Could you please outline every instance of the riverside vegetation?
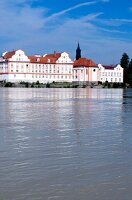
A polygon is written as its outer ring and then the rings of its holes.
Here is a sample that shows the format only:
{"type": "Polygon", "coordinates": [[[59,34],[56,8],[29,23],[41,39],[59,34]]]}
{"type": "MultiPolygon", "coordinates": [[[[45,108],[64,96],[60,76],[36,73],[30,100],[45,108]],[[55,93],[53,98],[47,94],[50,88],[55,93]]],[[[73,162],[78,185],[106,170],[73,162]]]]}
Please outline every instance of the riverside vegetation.
{"type": "Polygon", "coordinates": [[[120,83],[114,82],[115,83],[110,83],[107,81],[104,83],[103,83],[99,81],[96,83],[89,83],[91,84],[83,83],[79,84],[79,83],[60,82],[56,82],[54,81],[50,83],[50,82],[45,83],[41,83],[38,81],[32,83],[28,82],[21,81],[21,82],[14,83],[10,82],[0,82],[0,87],[11,87],[28,88],[129,88],[127,87],[131,88],[132,86],[131,84],[124,83],[120,83]]]}

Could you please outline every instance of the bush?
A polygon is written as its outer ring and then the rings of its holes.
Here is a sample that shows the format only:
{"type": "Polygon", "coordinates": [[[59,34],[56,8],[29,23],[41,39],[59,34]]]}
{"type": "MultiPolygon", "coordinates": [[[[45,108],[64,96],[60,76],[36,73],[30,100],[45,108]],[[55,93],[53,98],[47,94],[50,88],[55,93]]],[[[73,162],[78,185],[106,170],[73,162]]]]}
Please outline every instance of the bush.
{"type": "Polygon", "coordinates": [[[36,81],[36,85],[39,85],[40,84],[39,81],[36,81]]]}
{"type": "Polygon", "coordinates": [[[11,82],[7,82],[5,85],[5,87],[12,87],[12,83],[11,82]]]}
{"type": "Polygon", "coordinates": [[[98,85],[102,85],[102,82],[100,81],[98,81],[98,85]]]}
{"type": "Polygon", "coordinates": [[[46,88],[50,88],[50,84],[49,81],[46,85],[46,88]]]}

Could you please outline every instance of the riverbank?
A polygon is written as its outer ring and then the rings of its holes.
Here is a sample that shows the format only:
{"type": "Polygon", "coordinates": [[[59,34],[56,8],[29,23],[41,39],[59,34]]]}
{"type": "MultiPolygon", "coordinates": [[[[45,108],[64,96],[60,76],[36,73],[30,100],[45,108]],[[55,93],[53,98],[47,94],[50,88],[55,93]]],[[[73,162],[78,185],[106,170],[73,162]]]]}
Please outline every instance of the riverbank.
{"type": "Polygon", "coordinates": [[[132,87],[128,84],[120,83],[113,82],[115,83],[110,83],[106,81],[105,83],[100,82],[96,83],[84,84],[86,83],[77,83],[61,82],[54,82],[54,81],[51,83],[47,82],[49,83],[40,83],[39,81],[31,83],[22,81],[22,82],[13,83],[11,82],[0,82],[0,87],[10,87],[27,88],[130,88],[132,87]]]}

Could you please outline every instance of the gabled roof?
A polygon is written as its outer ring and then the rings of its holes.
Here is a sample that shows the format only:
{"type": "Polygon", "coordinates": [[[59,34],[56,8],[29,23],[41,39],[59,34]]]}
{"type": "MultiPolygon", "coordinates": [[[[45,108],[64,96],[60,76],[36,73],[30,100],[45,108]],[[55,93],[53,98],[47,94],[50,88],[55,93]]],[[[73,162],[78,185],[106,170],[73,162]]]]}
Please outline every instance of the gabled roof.
{"type": "Polygon", "coordinates": [[[105,69],[114,70],[114,66],[108,66],[105,65],[103,66],[105,69]]]}
{"type": "Polygon", "coordinates": [[[30,62],[37,63],[56,63],[56,62],[61,55],[61,53],[58,53],[54,52],[54,54],[46,54],[44,57],[40,56],[42,57],[38,56],[28,56],[28,57],[30,60],[30,62]]]}
{"type": "Polygon", "coordinates": [[[15,51],[7,52],[5,53],[3,57],[5,58],[3,59],[8,59],[12,57],[14,54],[15,56],[16,51],[14,50],[15,51]]]}
{"type": "Polygon", "coordinates": [[[110,70],[115,70],[113,69],[117,67],[117,65],[102,65],[105,69],[110,70]]]}
{"type": "Polygon", "coordinates": [[[75,61],[73,66],[76,67],[97,67],[97,64],[90,59],[84,58],[79,58],[79,59],[75,61]]]}
{"type": "Polygon", "coordinates": [[[61,53],[57,53],[55,52],[52,54],[46,54],[45,57],[51,59],[49,58],[54,58],[58,59],[61,55],[61,53]]]}
{"type": "Polygon", "coordinates": [[[31,63],[45,63],[46,61],[47,60],[43,57],[37,56],[39,57],[35,56],[28,56],[29,59],[31,63]]]}
{"type": "Polygon", "coordinates": [[[47,54],[44,58],[48,59],[47,60],[48,63],[50,60],[50,63],[54,63],[59,59],[57,58],[61,57],[61,53],[58,53],[54,52],[54,54],[47,54]]]}

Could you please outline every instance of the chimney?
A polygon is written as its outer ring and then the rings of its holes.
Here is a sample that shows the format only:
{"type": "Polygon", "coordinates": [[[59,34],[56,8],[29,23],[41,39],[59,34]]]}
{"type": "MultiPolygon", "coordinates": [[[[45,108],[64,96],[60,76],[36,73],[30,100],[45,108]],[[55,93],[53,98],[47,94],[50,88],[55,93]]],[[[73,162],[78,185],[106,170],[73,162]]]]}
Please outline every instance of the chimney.
{"type": "Polygon", "coordinates": [[[54,58],[56,55],[56,51],[54,49],[54,58]]]}

